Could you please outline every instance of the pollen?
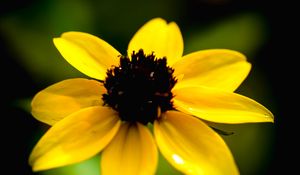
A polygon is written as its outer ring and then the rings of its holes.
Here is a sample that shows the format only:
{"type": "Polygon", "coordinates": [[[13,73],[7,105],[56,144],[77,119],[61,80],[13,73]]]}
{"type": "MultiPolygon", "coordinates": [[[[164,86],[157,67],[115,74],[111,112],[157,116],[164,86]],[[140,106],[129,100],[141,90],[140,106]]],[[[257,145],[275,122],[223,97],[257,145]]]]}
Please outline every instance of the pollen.
{"type": "Polygon", "coordinates": [[[153,123],[159,117],[162,112],[169,110],[174,109],[172,101],[173,95],[171,91],[178,80],[173,75],[174,69],[168,66],[167,65],[167,60],[165,57],[161,58],[156,58],[154,53],[146,56],[142,49],[137,52],[138,53],[133,52],[130,59],[128,56],[120,56],[120,64],[107,70],[107,75],[104,82],[104,86],[107,90],[107,93],[103,94],[102,97],[105,106],[109,106],[118,112],[121,120],[131,122],[139,122],[143,124],[153,123]]]}

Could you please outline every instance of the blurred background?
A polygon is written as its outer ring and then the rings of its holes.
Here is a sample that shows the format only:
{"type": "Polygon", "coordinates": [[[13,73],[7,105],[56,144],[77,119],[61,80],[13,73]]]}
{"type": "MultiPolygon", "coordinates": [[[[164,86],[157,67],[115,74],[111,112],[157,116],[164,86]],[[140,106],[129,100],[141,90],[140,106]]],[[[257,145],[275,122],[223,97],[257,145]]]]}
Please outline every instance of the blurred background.
{"type": "MultiPolygon", "coordinates": [[[[279,85],[278,78],[280,76],[276,48],[278,40],[275,31],[278,20],[274,15],[275,9],[259,1],[217,0],[130,0],[126,1],[118,0],[18,0],[1,0],[0,11],[1,90],[1,109],[4,109],[1,119],[2,123],[1,132],[1,157],[4,161],[1,166],[2,171],[14,175],[22,174],[27,175],[99,175],[99,157],[95,157],[81,163],[38,173],[32,173],[27,161],[30,151],[38,140],[49,127],[35,120],[30,113],[30,101],[35,94],[42,89],[56,82],[69,78],[85,76],[68,64],[60,55],[52,43],[52,39],[67,31],[80,31],[97,35],[115,47],[122,53],[126,53],[127,45],[134,33],[146,22],[155,17],[161,17],[169,21],[175,21],[179,26],[183,35],[185,46],[184,54],[203,49],[218,48],[224,48],[236,50],[245,54],[253,66],[249,76],[237,91],[261,103],[273,112],[276,118],[275,124],[265,123],[258,124],[224,125],[216,124],[215,127],[235,134],[228,136],[222,136],[230,148],[240,169],[241,174],[271,174],[284,168],[281,164],[286,158],[282,150],[287,148],[282,131],[286,126],[282,119],[285,115],[284,102],[285,98],[279,85]]],[[[157,174],[180,174],[169,165],[164,159],[161,157],[157,174]]]]}

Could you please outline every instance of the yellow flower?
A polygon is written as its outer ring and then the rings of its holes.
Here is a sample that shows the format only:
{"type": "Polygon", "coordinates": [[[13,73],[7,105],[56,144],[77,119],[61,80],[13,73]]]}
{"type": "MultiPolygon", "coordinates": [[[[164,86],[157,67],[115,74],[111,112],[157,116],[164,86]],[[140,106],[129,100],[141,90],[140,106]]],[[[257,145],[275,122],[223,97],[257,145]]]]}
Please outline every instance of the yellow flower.
{"type": "Polygon", "coordinates": [[[214,122],[231,124],[255,122],[273,122],[273,116],[271,112],[255,101],[234,92],[249,73],[251,66],[246,60],[245,56],[235,51],[222,49],[205,50],[192,53],[182,57],[183,51],[183,39],[179,28],[174,22],[168,23],[162,19],[156,18],[145,24],[134,36],[128,46],[127,55],[123,56],[108,43],[90,34],[79,32],[66,32],[60,37],[54,39],[54,44],[65,59],[79,71],[96,80],[81,78],[69,79],[55,84],[39,92],[32,101],[32,113],[35,118],[52,126],[40,140],[32,151],[29,161],[34,171],[38,171],[72,164],[88,159],[102,151],[101,170],[103,174],[139,174],[148,175],[155,174],[158,161],[157,145],[159,150],[172,166],[185,174],[217,174],[232,175],[239,174],[238,169],[230,152],[222,138],[209,127],[203,120],[214,122]],[[148,128],[147,124],[153,124],[154,138],[148,128]]]}

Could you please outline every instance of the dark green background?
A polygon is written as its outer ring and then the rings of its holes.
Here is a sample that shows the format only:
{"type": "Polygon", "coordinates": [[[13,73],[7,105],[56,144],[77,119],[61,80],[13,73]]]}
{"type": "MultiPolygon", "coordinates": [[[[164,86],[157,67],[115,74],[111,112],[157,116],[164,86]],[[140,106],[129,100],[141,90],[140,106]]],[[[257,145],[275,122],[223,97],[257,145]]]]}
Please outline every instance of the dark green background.
{"type": "MultiPolygon", "coordinates": [[[[52,38],[57,36],[66,31],[82,31],[96,35],[107,41],[122,53],[126,52],[127,45],[131,37],[145,22],[155,17],[161,17],[169,21],[175,21],[179,26],[183,35],[185,46],[184,54],[203,49],[216,48],[224,48],[237,50],[245,54],[253,66],[249,76],[237,91],[260,102],[272,111],[275,116],[275,124],[266,123],[260,124],[225,125],[217,124],[213,126],[226,131],[234,131],[233,135],[223,137],[230,148],[233,154],[242,174],[272,174],[277,171],[283,169],[287,172],[291,169],[284,168],[283,163],[289,160],[283,150],[288,148],[283,130],[287,128],[283,118],[287,116],[285,85],[282,89],[282,84],[288,84],[282,72],[288,69],[282,65],[279,56],[278,44],[281,38],[277,33],[281,18],[279,18],[277,9],[269,4],[256,1],[212,0],[148,0],[144,1],[134,0],[127,1],[117,0],[104,0],[100,1],[84,0],[52,0],[29,1],[13,0],[11,1],[1,1],[0,31],[1,61],[1,87],[2,95],[1,102],[3,109],[1,135],[1,145],[2,157],[5,163],[1,165],[3,172],[7,171],[11,174],[33,174],[28,166],[27,161],[30,151],[39,138],[49,127],[33,119],[29,112],[29,104],[32,97],[40,90],[58,81],[74,77],[85,77],[66,62],[60,55],[52,43],[52,38]]],[[[98,175],[99,158],[95,157],[82,164],[78,164],[35,174],[56,175],[73,175],[77,174],[98,175]]],[[[161,158],[157,174],[179,174],[161,158]]]]}

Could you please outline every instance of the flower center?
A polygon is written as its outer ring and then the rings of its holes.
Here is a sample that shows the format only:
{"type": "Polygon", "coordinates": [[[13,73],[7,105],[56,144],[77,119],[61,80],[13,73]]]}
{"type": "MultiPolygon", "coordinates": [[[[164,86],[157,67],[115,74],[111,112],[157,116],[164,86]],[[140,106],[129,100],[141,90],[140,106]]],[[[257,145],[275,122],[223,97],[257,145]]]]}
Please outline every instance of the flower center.
{"type": "Polygon", "coordinates": [[[107,93],[103,94],[102,98],[105,104],[111,107],[119,113],[121,120],[132,122],[139,122],[146,125],[149,122],[153,123],[155,119],[159,117],[161,113],[174,108],[172,101],[173,95],[171,91],[177,81],[173,75],[174,69],[168,66],[167,65],[167,58],[156,58],[154,54],[145,55],[142,49],[137,53],[133,52],[130,60],[129,56],[120,56],[120,65],[107,70],[107,76],[104,82],[104,86],[107,90],[107,93]]]}

